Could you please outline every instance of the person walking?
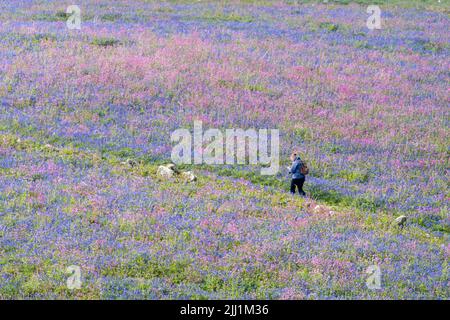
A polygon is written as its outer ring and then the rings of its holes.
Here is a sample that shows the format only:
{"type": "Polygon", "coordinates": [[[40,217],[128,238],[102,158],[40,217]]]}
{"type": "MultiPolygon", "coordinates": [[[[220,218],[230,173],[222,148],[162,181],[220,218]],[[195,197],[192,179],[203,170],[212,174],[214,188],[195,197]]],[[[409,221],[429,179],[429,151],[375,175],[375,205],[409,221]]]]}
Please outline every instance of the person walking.
{"type": "Polygon", "coordinates": [[[308,170],[306,165],[301,159],[298,153],[294,152],[291,156],[292,165],[289,172],[292,176],[291,182],[290,191],[291,194],[295,194],[296,188],[297,187],[300,195],[305,196],[306,196],[306,194],[303,189],[303,185],[305,181],[305,174],[306,176],[308,170]]]}

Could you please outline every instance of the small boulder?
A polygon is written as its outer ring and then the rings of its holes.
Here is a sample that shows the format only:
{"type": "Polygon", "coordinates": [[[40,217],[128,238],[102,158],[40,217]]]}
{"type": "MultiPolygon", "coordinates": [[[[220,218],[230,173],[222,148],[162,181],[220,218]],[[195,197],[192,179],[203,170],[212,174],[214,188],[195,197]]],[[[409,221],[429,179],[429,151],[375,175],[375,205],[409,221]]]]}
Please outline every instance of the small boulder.
{"type": "Polygon", "coordinates": [[[175,171],[170,168],[166,166],[159,166],[157,171],[157,175],[161,178],[166,179],[170,179],[174,177],[175,173],[175,171]]]}
{"type": "Polygon", "coordinates": [[[193,182],[197,180],[197,177],[190,171],[186,171],[181,173],[181,177],[185,180],[189,182],[193,182]]]}
{"type": "Polygon", "coordinates": [[[405,225],[407,218],[407,217],[403,215],[398,217],[395,220],[396,225],[401,226],[399,227],[403,227],[405,225]]]}
{"type": "Polygon", "coordinates": [[[138,164],[137,163],[135,160],[131,159],[127,159],[127,164],[132,167],[134,167],[138,164]]]}
{"type": "Polygon", "coordinates": [[[197,177],[190,171],[181,171],[176,168],[175,164],[170,163],[170,164],[159,166],[157,172],[157,176],[164,179],[168,180],[169,179],[175,178],[175,177],[183,181],[189,182],[193,182],[197,180],[197,177]]]}
{"type": "Polygon", "coordinates": [[[127,159],[127,160],[121,163],[121,164],[130,166],[131,167],[135,167],[137,163],[135,160],[131,159],[127,159]]]}

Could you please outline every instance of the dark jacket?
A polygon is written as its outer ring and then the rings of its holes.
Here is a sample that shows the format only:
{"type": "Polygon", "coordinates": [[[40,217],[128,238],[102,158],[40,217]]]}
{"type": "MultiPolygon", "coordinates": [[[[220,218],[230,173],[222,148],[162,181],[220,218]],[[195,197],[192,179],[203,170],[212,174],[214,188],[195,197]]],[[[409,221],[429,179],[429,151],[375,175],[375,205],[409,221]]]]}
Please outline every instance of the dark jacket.
{"type": "Polygon", "coordinates": [[[303,168],[303,163],[300,157],[296,156],[298,157],[293,161],[292,166],[289,172],[292,176],[292,179],[301,179],[306,177],[301,173],[302,166],[303,168]]]}

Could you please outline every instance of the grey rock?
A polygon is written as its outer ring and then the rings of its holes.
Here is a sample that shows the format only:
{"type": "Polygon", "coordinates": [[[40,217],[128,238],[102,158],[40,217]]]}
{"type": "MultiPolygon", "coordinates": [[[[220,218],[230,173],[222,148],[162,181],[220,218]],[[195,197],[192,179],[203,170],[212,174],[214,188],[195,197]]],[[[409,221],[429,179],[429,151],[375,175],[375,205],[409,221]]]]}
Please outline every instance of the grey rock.
{"type": "Polygon", "coordinates": [[[398,226],[403,227],[405,224],[407,220],[407,217],[403,215],[398,217],[395,220],[395,222],[398,226]]]}

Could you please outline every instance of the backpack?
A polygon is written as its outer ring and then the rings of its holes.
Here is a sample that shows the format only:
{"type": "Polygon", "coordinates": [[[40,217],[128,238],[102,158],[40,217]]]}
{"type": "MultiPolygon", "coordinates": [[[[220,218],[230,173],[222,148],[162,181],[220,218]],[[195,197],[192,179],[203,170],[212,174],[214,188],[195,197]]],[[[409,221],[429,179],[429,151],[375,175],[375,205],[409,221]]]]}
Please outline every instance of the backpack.
{"type": "Polygon", "coordinates": [[[302,166],[300,170],[301,174],[306,175],[309,173],[309,169],[306,163],[307,162],[302,162],[302,166]]]}

